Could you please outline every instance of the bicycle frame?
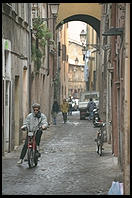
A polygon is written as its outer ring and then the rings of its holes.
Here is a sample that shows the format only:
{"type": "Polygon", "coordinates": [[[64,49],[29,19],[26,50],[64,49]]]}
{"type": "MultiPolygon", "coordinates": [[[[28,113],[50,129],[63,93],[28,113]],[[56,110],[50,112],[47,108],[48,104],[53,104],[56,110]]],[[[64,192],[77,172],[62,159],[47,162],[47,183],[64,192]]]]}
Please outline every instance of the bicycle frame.
{"type": "Polygon", "coordinates": [[[32,167],[37,165],[38,161],[38,156],[36,154],[37,149],[36,148],[36,132],[28,132],[28,162],[29,168],[33,168],[32,167]]]}
{"type": "Polygon", "coordinates": [[[37,165],[38,161],[38,159],[41,155],[40,154],[37,150],[36,139],[36,135],[37,131],[41,129],[42,131],[42,128],[37,126],[35,129],[36,130],[30,131],[29,130],[27,126],[23,126],[22,128],[21,126],[21,130],[27,130],[28,141],[27,146],[27,157],[29,168],[30,168],[37,165]]]}
{"type": "Polygon", "coordinates": [[[28,148],[33,148],[34,151],[36,148],[36,143],[35,134],[33,134],[33,136],[28,135],[28,148]]]}

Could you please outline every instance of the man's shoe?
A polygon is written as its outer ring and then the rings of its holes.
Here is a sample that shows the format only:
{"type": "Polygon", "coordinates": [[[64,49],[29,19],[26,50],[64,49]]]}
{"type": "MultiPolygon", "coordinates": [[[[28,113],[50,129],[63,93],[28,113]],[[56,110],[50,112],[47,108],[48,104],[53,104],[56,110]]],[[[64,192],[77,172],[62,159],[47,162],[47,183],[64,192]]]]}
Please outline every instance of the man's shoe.
{"type": "Polygon", "coordinates": [[[37,146],[36,150],[39,152],[40,148],[40,146],[37,146]]]}
{"type": "Polygon", "coordinates": [[[36,156],[39,157],[41,157],[41,153],[39,153],[38,149],[36,152],[36,156]]]}
{"type": "Polygon", "coordinates": [[[23,160],[21,159],[16,163],[18,164],[22,164],[23,160]]]}

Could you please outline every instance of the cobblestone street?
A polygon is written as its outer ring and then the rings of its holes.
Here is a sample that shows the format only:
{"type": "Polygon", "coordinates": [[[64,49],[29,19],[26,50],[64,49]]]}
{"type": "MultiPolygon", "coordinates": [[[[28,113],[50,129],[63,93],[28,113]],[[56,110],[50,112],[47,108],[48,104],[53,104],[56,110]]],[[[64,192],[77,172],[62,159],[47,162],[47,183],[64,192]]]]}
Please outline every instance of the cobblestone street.
{"type": "Polygon", "coordinates": [[[37,167],[30,169],[29,170],[27,162],[23,162],[23,164],[18,166],[16,163],[19,157],[22,145],[15,151],[7,154],[3,157],[2,164],[2,191],[3,195],[102,195],[107,194],[113,180],[122,181],[122,174],[117,165],[116,158],[112,155],[111,150],[111,144],[105,143],[104,146],[103,156],[100,157],[96,152],[96,144],[94,140],[96,134],[97,128],[93,128],[92,122],[85,120],[79,120],[79,112],[73,112],[73,116],[68,116],[68,121],[65,125],[63,123],[61,114],[58,115],[57,122],[56,126],[51,125],[44,133],[42,137],[41,144],[41,157],[37,167]]]}

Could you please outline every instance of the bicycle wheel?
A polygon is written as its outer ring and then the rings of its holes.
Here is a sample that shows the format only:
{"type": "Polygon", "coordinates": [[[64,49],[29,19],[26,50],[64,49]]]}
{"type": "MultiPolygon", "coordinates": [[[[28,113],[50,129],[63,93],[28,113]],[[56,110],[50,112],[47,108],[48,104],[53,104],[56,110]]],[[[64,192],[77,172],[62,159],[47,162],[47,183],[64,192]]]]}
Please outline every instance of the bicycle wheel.
{"type": "Polygon", "coordinates": [[[96,151],[99,155],[99,145],[97,143],[97,149],[96,151]]]}
{"type": "Polygon", "coordinates": [[[36,167],[38,163],[38,158],[36,150],[34,153],[34,163],[36,167]]]}
{"type": "Polygon", "coordinates": [[[28,162],[29,168],[32,168],[34,165],[34,153],[32,148],[28,148],[28,162]]]}
{"type": "Polygon", "coordinates": [[[102,153],[102,145],[100,145],[99,148],[99,154],[101,157],[102,153]]]}

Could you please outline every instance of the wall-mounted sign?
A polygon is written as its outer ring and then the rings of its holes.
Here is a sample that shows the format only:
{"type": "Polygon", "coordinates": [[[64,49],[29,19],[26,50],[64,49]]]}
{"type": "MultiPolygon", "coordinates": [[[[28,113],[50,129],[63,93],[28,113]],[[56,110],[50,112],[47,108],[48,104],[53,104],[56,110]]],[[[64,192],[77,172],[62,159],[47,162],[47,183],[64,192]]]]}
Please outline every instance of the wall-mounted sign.
{"type": "Polygon", "coordinates": [[[8,50],[8,42],[9,41],[5,40],[5,50],[8,50]]]}

